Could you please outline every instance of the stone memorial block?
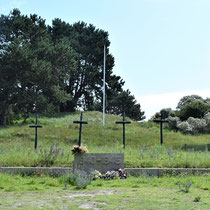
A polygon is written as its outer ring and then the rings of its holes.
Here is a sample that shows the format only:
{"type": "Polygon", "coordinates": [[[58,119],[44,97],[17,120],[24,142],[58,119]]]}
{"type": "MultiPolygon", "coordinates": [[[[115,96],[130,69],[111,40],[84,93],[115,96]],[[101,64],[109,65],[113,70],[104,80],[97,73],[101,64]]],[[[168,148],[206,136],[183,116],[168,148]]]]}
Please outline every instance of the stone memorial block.
{"type": "Polygon", "coordinates": [[[99,172],[105,173],[108,171],[113,170],[117,170],[121,168],[124,168],[124,154],[122,153],[87,153],[83,154],[76,154],[74,157],[74,169],[82,170],[83,171],[90,172],[96,170],[101,171],[99,172]]]}

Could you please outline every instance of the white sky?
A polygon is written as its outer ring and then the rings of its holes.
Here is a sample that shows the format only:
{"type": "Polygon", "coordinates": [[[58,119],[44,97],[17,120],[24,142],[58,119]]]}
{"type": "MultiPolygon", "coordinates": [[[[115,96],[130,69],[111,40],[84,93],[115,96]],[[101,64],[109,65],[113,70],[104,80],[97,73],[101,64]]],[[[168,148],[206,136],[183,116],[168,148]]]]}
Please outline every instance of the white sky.
{"type": "Polygon", "coordinates": [[[115,58],[114,74],[119,75],[126,81],[125,88],[130,90],[142,107],[146,113],[147,119],[156,112],[163,108],[168,107],[175,108],[181,97],[191,94],[198,94],[205,98],[210,96],[210,0],[59,0],[0,0],[0,14],[4,14],[8,15],[11,10],[16,7],[24,14],[37,14],[44,18],[49,25],[54,18],[59,18],[71,24],[78,21],[83,21],[87,23],[91,23],[98,28],[105,30],[109,32],[109,38],[111,42],[110,51],[115,58]]]}

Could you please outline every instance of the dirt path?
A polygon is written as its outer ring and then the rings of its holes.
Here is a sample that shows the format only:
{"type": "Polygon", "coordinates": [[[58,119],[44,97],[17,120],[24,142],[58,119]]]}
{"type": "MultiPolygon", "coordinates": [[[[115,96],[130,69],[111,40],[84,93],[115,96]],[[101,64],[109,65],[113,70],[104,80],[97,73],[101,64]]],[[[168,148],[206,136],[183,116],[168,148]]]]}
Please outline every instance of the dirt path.
{"type": "Polygon", "coordinates": [[[49,192],[23,192],[25,193],[19,192],[1,192],[0,197],[0,209],[5,209],[9,208],[13,209],[18,208],[18,209],[45,208],[67,209],[71,208],[94,209],[98,209],[97,206],[100,205],[106,205],[106,203],[104,202],[100,202],[92,201],[88,198],[91,198],[100,195],[105,196],[107,195],[118,194],[120,193],[114,190],[107,190],[91,191],[79,192],[64,190],[60,191],[58,191],[47,193],[49,192]]]}

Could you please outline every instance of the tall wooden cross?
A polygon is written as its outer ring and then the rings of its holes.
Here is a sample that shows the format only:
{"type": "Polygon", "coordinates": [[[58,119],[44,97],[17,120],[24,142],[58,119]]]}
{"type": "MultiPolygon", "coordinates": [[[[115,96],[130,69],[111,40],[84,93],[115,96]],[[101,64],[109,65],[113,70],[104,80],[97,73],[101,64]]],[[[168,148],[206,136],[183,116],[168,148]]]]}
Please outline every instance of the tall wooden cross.
{"type": "Polygon", "coordinates": [[[153,121],[157,123],[160,123],[160,140],[161,146],[163,143],[163,128],[162,124],[165,122],[168,122],[168,120],[164,120],[162,117],[162,114],[160,119],[154,119],[153,121]]]}
{"type": "Polygon", "coordinates": [[[125,112],[123,112],[123,121],[116,121],[116,124],[123,124],[123,146],[125,150],[125,124],[129,124],[132,122],[128,121],[125,121],[125,112]]]}
{"type": "Polygon", "coordinates": [[[83,112],[81,112],[80,121],[73,121],[73,123],[77,123],[80,124],[79,135],[79,140],[78,145],[81,146],[81,142],[82,130],[82,124],[88,124],[88,122],[86,121],[82,121],[83,117],[83,112]]]}
{"type": "Polygon", "coordinates": [[[42,125],[38,125],[38,115],[36,115],[36,124],[32,124],[28,126],[34,128],[35,128],[35,151],[37,154],[37,148],[38,134],[38,128],[42,128],[42,125]]]}

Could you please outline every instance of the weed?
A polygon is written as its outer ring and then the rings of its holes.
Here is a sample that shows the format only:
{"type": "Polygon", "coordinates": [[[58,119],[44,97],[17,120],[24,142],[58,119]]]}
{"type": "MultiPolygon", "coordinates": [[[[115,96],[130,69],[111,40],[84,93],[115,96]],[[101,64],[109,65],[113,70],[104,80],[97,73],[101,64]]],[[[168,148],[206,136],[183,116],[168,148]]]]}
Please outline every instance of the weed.
{"type": "Polygon", "coordinates": [[[104,183],[100,182],[99,183],[98,182],[96,186],[100,186],[99,187],[103,186],[103,184],[104,183]]]}
{"type": "MultiPolygon", "coordinates": [[[[39,154],[40,158],[40,162],[42,166],[52,166],[57,158],[58,158],[58,156],[61,150],[62,149],[58,147],[58,144],[54,145],[51,145],[49,151],[46,149],[42,150],[44,149],[40,148],[40,152],[39,154]]],[[[61,158],[63,155],[63,153],[61,153],[61,158]]]]}
{"type": "Polygon", "coordinates": [[[179,187],[179,189],[183,192],[188,193],[190,188],[192,184],[193,183],[189,183],[181,185],[181,183],[178,183],[179,187]]]}
{"type": "Polygon", "coordinates": [[[198,196],[196,197],[195,197],[193,201],[195,202],[199,202],[201,198],[202,197],[198,196]]]}
{"type": "Polygon", "coordinates": [[[68,183],[64,183],[64,190],[67,190],[68,188],[68,183]]]}

